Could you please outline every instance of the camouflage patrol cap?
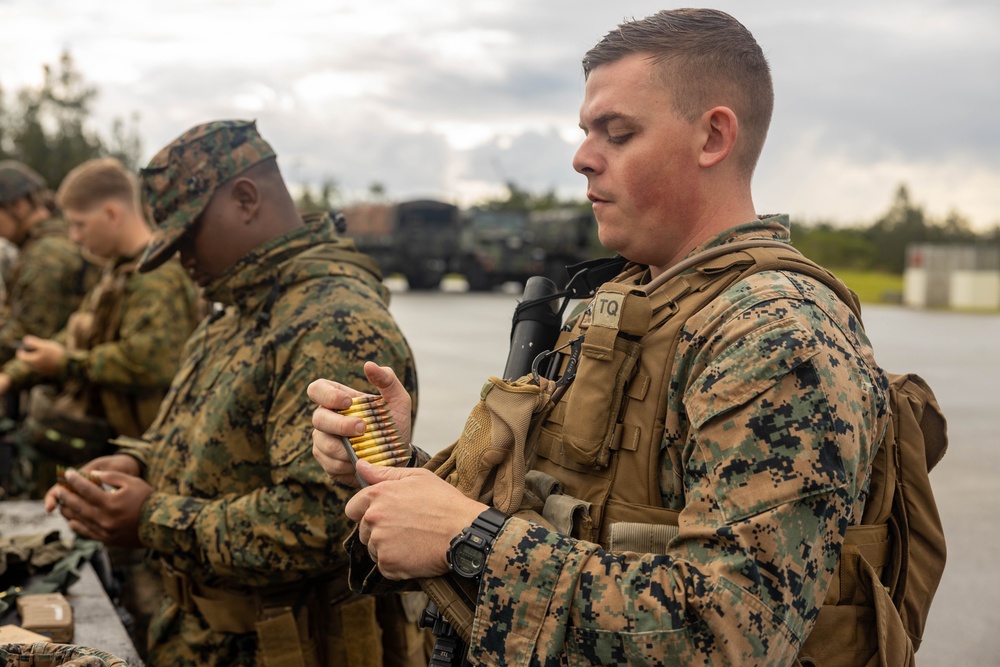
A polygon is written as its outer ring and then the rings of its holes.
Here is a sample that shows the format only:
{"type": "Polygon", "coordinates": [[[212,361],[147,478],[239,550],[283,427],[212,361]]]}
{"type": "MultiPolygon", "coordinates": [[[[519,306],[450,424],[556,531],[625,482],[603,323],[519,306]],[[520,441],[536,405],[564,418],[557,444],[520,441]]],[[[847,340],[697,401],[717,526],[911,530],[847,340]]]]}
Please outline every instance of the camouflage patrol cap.
{"type": "Polygon", "coordinates": [[[9,204],[30,193],[47,189],[47,185],[44,179],[35,171],[23,163],[13,160],[0,161],[0,205],[9,204]]]}
{"type": "Polygon", "coordinates": [[[155,269],[173,255],[181,238],[207,206],[216,190],[227,181],[258,163],[275,156],[274,149],[259,136],[254,121],[227,120],[211,122],[193,127],[162,149],[140,173],[140,186],[145,214],[157,227],[137,270],[144,272],[155,269]]]}

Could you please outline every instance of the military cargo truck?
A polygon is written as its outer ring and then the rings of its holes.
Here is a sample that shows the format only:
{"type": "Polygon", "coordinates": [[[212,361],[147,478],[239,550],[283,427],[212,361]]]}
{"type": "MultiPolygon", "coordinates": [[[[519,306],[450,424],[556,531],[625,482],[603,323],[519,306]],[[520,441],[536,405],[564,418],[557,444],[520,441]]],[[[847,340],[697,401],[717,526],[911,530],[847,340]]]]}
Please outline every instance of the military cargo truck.
{"type": "Polygon", "coordinates": [[[345,236],[353,239],[360,250],[372,256],[381,266],[384,276],[404,275],[412,289],[435,289],[447,273],[460,272],[462,262],[461,231],[463,223],[458,207],[448,203],[434,200],[412,200],[398,203],[367,203],[350,205],[342,209],[346,224],[345,236]]]}
{"type": "Polygon", "coordinates": [[[473,208],[466,211],[462,242],[465,251],[462,270],[472,290],[488,290],[509,281],[524,283],[530,276],[539,275],[548,277],[561,287],[570,278],[565,269],[567,265],[608,253],[600,246],[597,236],[597,224],[590,209],[564,208],[535,211],[473,208]]]}
{"type": "Polygon", "coordinates": [[[542,274],[561,286],[568,280],[566,265],[608,253],[598,243],[596,222],[590,208],[570,207],[538,211],[510,209],[472,208],[462,212],[454,204],[425,199],[391,203],[366,203],[350,205],[342,209],[346,224],[345,236],[352,238],[360,249],[378,261],[385,276],[403,275],[412,289],[435,289],[447,273],[464,275],[472,291],[491,290],[507,282],[523,283],[531,276],[542,274]]]}

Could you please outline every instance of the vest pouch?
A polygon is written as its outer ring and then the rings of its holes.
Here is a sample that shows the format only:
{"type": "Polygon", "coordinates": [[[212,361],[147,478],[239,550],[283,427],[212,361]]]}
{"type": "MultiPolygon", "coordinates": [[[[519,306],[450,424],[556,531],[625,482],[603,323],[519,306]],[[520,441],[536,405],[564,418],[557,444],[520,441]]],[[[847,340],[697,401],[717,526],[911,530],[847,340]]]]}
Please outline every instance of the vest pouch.
{"type": "Polygon", "coordinates": [[[348,667],[377,667],[383,664],[383,649],[376,611],[377,600],[371,596],[358,596],[337,604],[326,606],[323,633],[319,636],[325,641],[326,665],[344,665],[348,667]]]}
{"type": "Polygon", "coordinates": [[[827,603],[821,608],[815,624],[801,648],[796,665],[822,667],[911,667],[915,666],[914,649],[888,591],[882,584],[875,569],[856,546],[845,544],[839,567],[841,598],[834,604],[827,603]]]}
{"type": "Polygon", "coordinates": [[[549,400],[553,383],[541,377],[541,387],[527,376],[512,383],[492,376],[481,391],[481,399],[473,409],[458,441],[438,454],[425,466],[457,488],[466,496],[495,507],[504,513],[513,514],[520,509],[525,489],[525,475],[529,460],[533,457],[539,423],[547,416],[554,404],[549,400]]]}
{"type": "Polygon", "coordinates": [[[48,385],[37,385],[31,389],[29,408],[20,433],[24,441],[41,453],[52,458],[59,463],[70,465],[80,465],[108,452],[110,448],[108,441],[114,435],[109,424],[104,420],[86,415],[87,402],[85,393],[66,390],[58,394],[55,387],[48,385]]]}
{"type": "Polygon", "coordinates": [[[572,391],[566,395],[567,413],[575,417],[563,425],[562,440],[565,452],[579,464],[599,468],[607,467],[616,437],[620,437],[617,426],[626,395],[626,385],[635,373],[641,350],[639,339],[648,332],[651,316],[649,297],[639,288],[624,284],[610,283],[603,286],[591,303],[588,314],[590,320],[584,338],[572,391]]]}

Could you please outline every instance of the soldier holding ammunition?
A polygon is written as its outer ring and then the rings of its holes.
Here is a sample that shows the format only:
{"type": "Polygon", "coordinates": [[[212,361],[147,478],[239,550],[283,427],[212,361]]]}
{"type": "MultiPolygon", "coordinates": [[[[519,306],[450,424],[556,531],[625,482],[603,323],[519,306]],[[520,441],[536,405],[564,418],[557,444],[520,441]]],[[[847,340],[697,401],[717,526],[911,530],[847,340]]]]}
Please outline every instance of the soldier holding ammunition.
{"type": "Polygon", "coordinates": [[[204,320],[186,345],[182,365],[154,423],[141,439],[119,439],[124,453],[99,459],[83,468],[117,490],[108,493],[69,471],[66,488],[54,487],[45,499],[50,510],[58,505],[75,531],[110,544],[148,547],[158,557],[168,595],[150,622],[149,662],[154,665],[333,665],[426,664],[424,636],[405,615],[405,598],[358,596],[349,591],[342,542],[351,527],[342,510],[350,492],[334,485],[308,451],[311,405],[303,389],[318,367],[360,390],[372,387],[358,371],[362,359],[374,358],[401,369],[407,390],[417,391],[412,353],[387,308],[388,295],[375,264],[337,234],[330,216],[301,217],[277,167],[275,153],[250,121],[220,121],[193,127],[160,151],[140,174],[148,217],[159,226],[140,263],[139,272],[153,270],[176,253],[209,300],[226,306],[204,320]]]}
{"type": "MultiPolygon", "coordinates": [[[[466,658],[475,664],[689,664],[793,665],[832,583],[848,525],[860,523],[872,462],[888,422],[887,381],[853,312],[826,283],[793,270],[766,270],[766,262],[789,237],[787,216],[757,217],[749,182],[768,132],[773,100],[771,76],[762,50],[744,26],[723,12],[684,8],[621,24],[584,56],[586,88],[579,121],[585,136],[573,166],[586,177],[602,243],[629,260],[621,275],[601,286],[586,312],[569,323],[561,342],[583,341],[565,348],[577,374],[553,405],[552,383],[543,377],[510,382],[491,379],[457,444],[431,463],[471,498],[430,471],[357,464],[357,473],[367,485],[347,503],[347,515],[359,523],[352,550],[352,581],[384,590],[382,579],[463,582],[472,606],[464,620],[461,594],[452,607],[437,605],[456,628],[469,634],[466,658]],[[501,442],[514,430],[525,457],[504,458],[501,442]],[[500,420],[506,405],[527,396],[523,420],[500,420]],[[761,253],[743,249],[772,244],[761,253]]],[[[309,385],[314,402],[314,454],[332,478],[350,484],[356,474],[340,438],[361,432],[361,421],[339,413],[358,393],[328,379],[309,385]]],[[[383,396],[405,440],[410,399],[390,369],[369,362],[364,370],[383,396]]],[[[868,636],[851,621],[840,628],[856,637],[868,636]]]]}

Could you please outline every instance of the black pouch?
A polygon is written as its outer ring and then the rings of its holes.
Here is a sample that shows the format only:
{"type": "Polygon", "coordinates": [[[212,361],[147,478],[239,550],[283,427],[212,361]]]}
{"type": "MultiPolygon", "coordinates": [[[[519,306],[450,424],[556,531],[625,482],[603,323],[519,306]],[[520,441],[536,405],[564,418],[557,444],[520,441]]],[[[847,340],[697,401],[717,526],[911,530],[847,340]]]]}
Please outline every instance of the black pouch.
{"type": "Polygon", "coordinates": [[[72,391],[57,392],[55,387],[47,385],[37,385],[31,389],[29,409],[19,435],[23,442],[56,461],[68,465],[80,465],[107,453],[112,448],[107,441],[115,435],[106,420],[87,415],[86,396],[72,391]]]}

